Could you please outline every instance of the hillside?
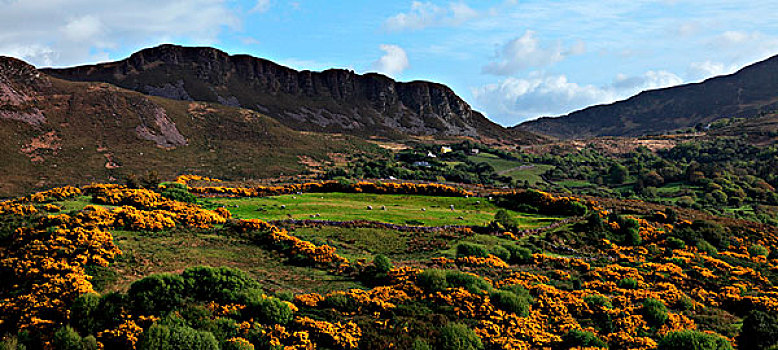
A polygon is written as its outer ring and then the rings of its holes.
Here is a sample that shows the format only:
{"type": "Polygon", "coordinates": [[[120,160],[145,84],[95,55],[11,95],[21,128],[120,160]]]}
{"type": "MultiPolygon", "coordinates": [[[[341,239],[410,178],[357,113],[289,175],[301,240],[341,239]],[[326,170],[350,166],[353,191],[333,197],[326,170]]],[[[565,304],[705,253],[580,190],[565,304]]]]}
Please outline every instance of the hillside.
{"type": "Polygon", "coordinates": [[[15,349],[159,349],[364,349],[693,349],[730,350],[771,349],[776,345],[778,260],[776,227],[639,201],[554,195],[534,190],[474,193],[441,184],[316,182],[272,187],[225,187],[224,183],[187,176],[145,190],[107,184],[57,188],[0,203],[0,278],[17,282],[0,284],[0,347],[15,349]]]}
{"type": "Polygon", "coordinates": [[[80,83],[51,78],[25,63],[14,58],[0,57],[0,164],[0,176],[4,179],[0,185],[0,197],[38,188],[68,183],[83,184],[95,181],[117,181],[131,174],[141,175],[152,169],[161,176],[170,177],[185,172],[235,179],[267,177],[300,173],[308,169],[303,160],[329,161],[332,153],[370,152],[376,147],[350,137],[304,133],[289,129],[274,120],[254,111],[208,103],[171,100],[159,97],[151,97],[103,83],[80,83]]]}
{"type": "Polygon", "coordinates": [[[723,117],[737,117],[750,118],[765,112],[775,111],[778,105],[778,55],[761,62],[748,66],[733,74],[708,79],[702,82],[643,92],[626,100],[606,105],[593,106],[561,117],[552,118],[548,117],[522,123],[515,129],[531,131],[560,138],[583,138],[597,136],[634,136],[671,131],[679,128],[692,127],[700,123],[704,125],[723,117]]]}
{"type": "Polygon", "coordinates": [[[381,74],[370,73],[362,75],[349,70],[331,69],[320,72],[298,71],[267,60],[246,55],[230,55],[215,48],[163,45],[142,50],[121,61],[63,69],[44,69],[47,74],[67,80],[108,82],[118,86],[147,94],[181,100],[213,102],[256,110],[278,120],[285,125],[298,130],[346,133],[363,136],[435,135],[440,136],[463,136],[492,138],[533,139],[537,137],[526,132],[509,131],[487,119],[472,108],[445,85],[425,81],[397,82],[381,74]]]}

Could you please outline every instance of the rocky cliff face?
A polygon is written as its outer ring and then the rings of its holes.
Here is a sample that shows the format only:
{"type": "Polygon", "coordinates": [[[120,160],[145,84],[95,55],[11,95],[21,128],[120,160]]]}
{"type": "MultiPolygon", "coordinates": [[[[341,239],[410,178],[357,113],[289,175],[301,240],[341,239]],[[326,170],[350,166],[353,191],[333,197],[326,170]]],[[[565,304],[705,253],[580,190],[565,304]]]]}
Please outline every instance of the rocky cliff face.
{"type": "Polygon", "coordinates": [[[45,122],[45,118],[41,111],[36,107],[36,99],[40,91],[50,86],[49,80],[32,66],[26,63],[16,59],[8,57],[0,57],[0,119],[7,119],[20,121],[35,126],[39,126],[45,122]]]}
{"type": "Polygon", "coordinates": [[[69,80],[106,82],[145,93],[174,99],[216,102],[226,105],[252,109],[270,116],[295,129],[332,132],[343,132],[365,136],[370,135],[392,136],[396,134],[501,137],[510,135],[505,129],[493,123],[474,110],[448,87],[440,84],[419,81],[406,83],[397,82],[380,74],[357,74],[349,70],[333,69],[321,72],[297,71],[266,60],[244,55],[231,56],[217,49],[163,45],[158,47],[142,50],[121,61],[90,66],[44,70],[50,75],[69,80]]]}

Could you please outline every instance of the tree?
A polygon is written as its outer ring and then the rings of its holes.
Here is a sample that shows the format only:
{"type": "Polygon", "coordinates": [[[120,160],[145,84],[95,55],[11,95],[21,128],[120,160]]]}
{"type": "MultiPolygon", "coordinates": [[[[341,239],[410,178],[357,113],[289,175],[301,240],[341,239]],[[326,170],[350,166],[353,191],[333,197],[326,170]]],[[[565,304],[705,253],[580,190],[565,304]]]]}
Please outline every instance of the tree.
{"type": "Polygon", "coordinates": [[[622,184],[626,181],[629,174],[628,169],[624,166],[618,163],[614,163],[610,168],[608,172],[610,181],[613,184],[622,184]]]}

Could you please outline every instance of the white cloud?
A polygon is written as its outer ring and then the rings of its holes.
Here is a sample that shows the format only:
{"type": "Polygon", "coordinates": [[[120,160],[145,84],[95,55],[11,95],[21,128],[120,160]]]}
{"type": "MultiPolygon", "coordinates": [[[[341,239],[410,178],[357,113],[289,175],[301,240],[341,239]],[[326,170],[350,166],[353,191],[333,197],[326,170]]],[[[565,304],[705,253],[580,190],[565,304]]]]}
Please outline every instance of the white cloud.
{"type": "Polygon", "coordinates": [[[404,49],[396,45],[381,44],[380,49],[385,52],[383,56],[373,63],[373,68],[380,72],[393,77],[401,73],[410,66],[407,55],[404,49]]]}
{"type": "Polygon", "coordinates": [[[483,73],[498,75],[510,75],[527,68],[547,66],[559,62],[569,56],[584,53],[586,50],[585,44],[581,41],[568,48],[563,48],[561,44],[557,43],[551,47],[546,47],[542,46],[534,31],[527,30],[523,35],[507,42],[500,50],[497,54],[496,60],[491,62],[482,68],[483,73]]]}
{"type": "Polygon", "coordinates": [[[692,62],[688,70],[688,75],[691,80],[696,80],[734,73],[738,69],[738,65],[729,65],[719,62],[713,62],[709,60],[701,62],[692,62]]]}
{"type": "Polygon", "coordinates": [[[509,77],[495,84],[490,84],[476,88],[471,91],[477,103],[492,119],[507,125],[513,125],[536,117],[561,115],[593,105],[613,102],[633,95],[641,91],[677,85],[684,81],[675,74],[665,71],[650,71],[638,76],[619,75],[609,84],[605,86],[584,85],[569,81],[565,75],[548,75],[535,71],[526,78],[509,77]]]}
{"type": "Polygon", "coordinates": [[[672,73],[665,71],[649,71],[639,76],[627,76],[623,74],[618,74],[611,86],[613,89],[621,91],[632,91],[636,90],[641,91],[683,84],[683,79],[672,73]]]}
{"type": "Polygon", "coordinates": [[[389,18],[384,23],[384,28],[391,31],[414,30],[422,29],[427,27],[438,26],[459,25],[479,16],[479,13],[462,2],[450,3],[448,7],[442,7],[430,2],[413,1],[410,11],[405,13],[400,13],[389,18]]]}
{"type": "Polygon", "coordinates": [[[36,65],[57,65],[61,66],[93,62],[108,59],[107,50],[119,48],[131,50],[167,42],[202,45],[211,45],[217,42],[219,34],[226,28],[238,30],[242,22],[233,12],[226,0],[176,0],[172,1],[140,0],[135,1],[109,0],[98,1],[76,0],[65,2],[58,0],[39,0],[33,1],[5,0],[0,11],[0,55],[12,55],[36,65]]]}
{"type": "Polygon", "coordinates": [[[496,84],[490,84],[473,90],[472,92],[478,104],[482,106],[492,119],[508,124],[515,124],[528,119],[541,116],[557,115],[589,105],[611,101],[615,98],[613,92],[591,85],[580,85],[569,81],[565,75],[545,76],[534,72],[528,79],[509,77],[496,84]]]}
{"type": "Polygon", "coordinates": [[[90,15],[80,17],[70,21],[63,27],[63,33],[67,39],[78,42],[92,40],[103,31],[103,25],[99,19],[90,15]]]}
{"type": "Polygon", "coordinates": [[[270,8],[271,4],[271,0],[257,0],[255,6],[248,12],[257,12],[262,13],[267,12],[270,8]]]}

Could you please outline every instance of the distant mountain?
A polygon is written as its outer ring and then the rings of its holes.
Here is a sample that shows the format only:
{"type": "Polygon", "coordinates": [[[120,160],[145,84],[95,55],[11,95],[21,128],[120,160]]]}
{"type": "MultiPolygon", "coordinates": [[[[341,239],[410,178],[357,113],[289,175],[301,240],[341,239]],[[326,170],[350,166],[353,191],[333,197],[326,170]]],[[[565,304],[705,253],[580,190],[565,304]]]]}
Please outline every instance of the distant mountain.
{"type": "Polygon", "coordinates": [[[606,105],[593,106],[561,117],[548,117],[522,123],[514,129],[535,132],[560,138],[583,138],[597,136],[635,136],[668,131],[680,128],[695,126],[700,123],[705,125],[720,118],[729,117],[740,117],[749,118],[773,111],[778,110],[778,56],[748,66],[733,74],[708,79],[702,82],[642,92],[626,100],[606,105]]]}
{"type": "Polygon", "coordinates": [[[215,48],[163,45],[142,50],[121,61],[70,68],[41,70],[52,76],[73,81],[95,81],[106,82],[146,94],[180,100],[212,102],[255,110],[278,120],[285,125],[298,130],[345,133],[363,136],[431,135],[446,136],[465,136],[504,139],[536,139],[535,135],[521,131],[510,131],[490,121],[472,108],[445,85],[425,81],[397,82],[383,75],[372,73],[361,75],[349,70],[333,69],[318,72],[294,70],[267,60],[246,55],[230,55],[215,48]]]}
{"type": "Polygon", "coordinates": [[[328,161],[342,153],[371,152],[376,148],[359,138],[295,131],[255,111],[202,102],[179,101],[145,95],[103,83],[72,82],[49,77],[23,61],[0,56],[0,171],[0,198],[36,188],[65,184],[79,184],[118,180],[129,174],[141,175],[150,170],[156,170],[161,177],[169,178],[182,173],[193,173],[231,179],[257,178],[299,173],[308,170],[311,163],[328,161]]]}

